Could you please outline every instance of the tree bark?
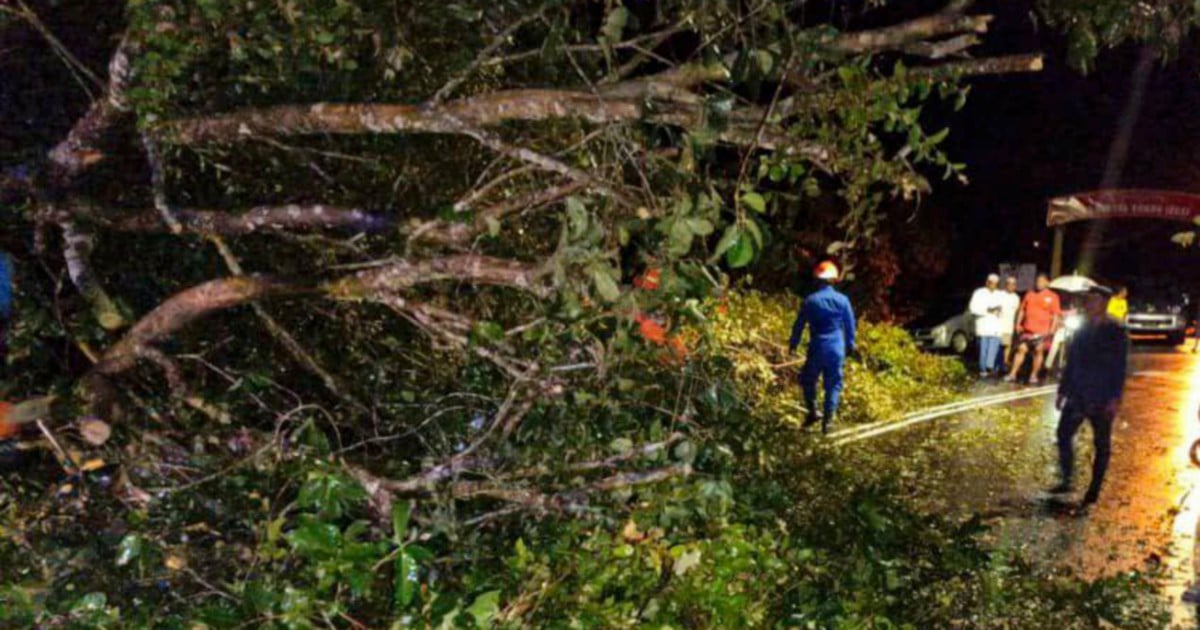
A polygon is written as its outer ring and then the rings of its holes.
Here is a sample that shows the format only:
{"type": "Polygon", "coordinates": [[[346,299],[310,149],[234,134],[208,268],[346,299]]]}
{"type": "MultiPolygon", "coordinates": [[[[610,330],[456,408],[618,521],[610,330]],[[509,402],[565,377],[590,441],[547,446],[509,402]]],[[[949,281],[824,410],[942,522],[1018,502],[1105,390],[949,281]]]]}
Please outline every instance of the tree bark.
{"type": "Polygon", "coordinates": [[[130,82],[132,66],[130,58],[134,48],[127,35],[121,41],[110,60],[108,82],[104,95],[93,103],[83,117],[78,120],[64,139],[49,152],[51,168],[49,177],[52,187],[66,190],[83,171],[104,158],[103,142],[113,128],[128,118],[128,106],[125,95],[130,82]]]}
{"type": "Polygon", "coordinates": [[[245,109],[215,116],[184,119],[168,123],[161,129],[167,140],[182,144],[213,142],[234,142],[252,136],[426,133],[437,134],[460,134],[464,125],[472,127],[487,127],[510,121],[541,121],[554,119],[577,118],[596,123],[636,120],[643,115],[642,105],[629,99],[607,100],[592,94],[568,90],[544,90],[530,89],[501,91],[433,106],[385,104],[339,104],[287,105],[255,109],[245,109]]]}
{"type": "Polygon", "coordinates": [[[831,40],[828,49],[845,54],[862,54],[901,49],[907,45],[929,39],[966,33],[986,33],[993,16],[989,15],[962,15],[963,3],[955,2],[939,13],[919,18],[889,27],[859,32],[841,34],[831,40]]]}
{"type": "Polygon", "coordinates": [[[169,298],[136,323],[123,338],[110,348],[92,369],[99,374],[112,375],[132,368],[136,363],[140,348],[151,345],[174,334],[195,321],[210,314],[263,298],[290,295],[316,294],[320,291],[316,283],[300,283],[262,276],[243,276],[214,280],[183,291],[169,298]]]}
{"type": "MultiPolygon", "coordinates": [[[[206,235],[239,236],[257,233],[321,231],[326,230],[343,230],[376,233],[385,231],[395,224],[395,219],[357,209],[317,204],[313,205],[290,204],[279,206],[260,206],[241,213],[183,208],[173,210],[172,215],[178,222],[183,232],[206,235]]],[[[89,210],[83,210],[83,216],[97,219],[100,226],[110,230],[128,232],[165,232],[170,230],[159,213],[147,212],[111,218],[100,216],[89,210]]]]}
{"type": "Polygon", "coordinates": [[[70,221],[64,221],[60,223],[62,230],[65,261],[70,279],[87,301],[91,304],[98,321],[105,329],[115,330],[125,325],[124,318],[93,271],[89,260],[94,245],[92,234],[70,221]]]}
{"type": "Polygon", "coordinates": [[[371,299],[376,296],[403,291],[419,284],[447,280],[453,280],[478,285],[506,286],[520,289],[541,297],[549,296],[550,288],[544,281],[546,274],[543,270],[528,263],[479,255],[466,254],[435,259],[411,261],[398,260],[380,267],[360,272],[351,277],[336,281],[330,285],[329,294],[336,299],[371,299]]]}

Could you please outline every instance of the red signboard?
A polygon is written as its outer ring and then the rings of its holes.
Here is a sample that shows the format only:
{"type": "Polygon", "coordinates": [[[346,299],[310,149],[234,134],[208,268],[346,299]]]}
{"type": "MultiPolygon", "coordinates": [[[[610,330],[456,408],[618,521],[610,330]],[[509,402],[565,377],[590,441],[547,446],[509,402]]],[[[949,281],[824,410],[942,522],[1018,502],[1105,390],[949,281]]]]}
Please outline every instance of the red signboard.
{"type": "Polygon", "coordinates": [[[1166,191],[1142,190],[1102,190],[1071,195],[1052,199],[1049,204],[1047,224],[1052,227],[1083,220],[1140,218],[1187,222],[1194,222],[1200,215],[1200,194],[1166,191]]]}

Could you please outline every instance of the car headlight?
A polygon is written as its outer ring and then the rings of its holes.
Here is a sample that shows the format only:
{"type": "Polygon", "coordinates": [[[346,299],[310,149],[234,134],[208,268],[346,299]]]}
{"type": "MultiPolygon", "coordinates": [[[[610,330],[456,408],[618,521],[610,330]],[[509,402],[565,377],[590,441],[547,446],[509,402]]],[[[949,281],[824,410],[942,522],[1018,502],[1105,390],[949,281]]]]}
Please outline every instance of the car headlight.
{"type": "Polygon", "coordinates": [[[1168,308],[1168,312],[1172,314],[1177,315],[1182,313],[1182,306],[1176,305],[1168,308]]]}
{"type": "Polygon", "coordinates": [[[946,339],[949,331],[946,326],[939,326],[932,329],[931,334],[932,338],[936,341],[940,342],[946,339]]]}
{"type": "Polygon", "coordinates": [[[1067,317],[1064,324],[1067,330],[1073,332],[1079,329],[1083,324],[1083,316],[1076,314],[1074,314],[1067,317]]]}

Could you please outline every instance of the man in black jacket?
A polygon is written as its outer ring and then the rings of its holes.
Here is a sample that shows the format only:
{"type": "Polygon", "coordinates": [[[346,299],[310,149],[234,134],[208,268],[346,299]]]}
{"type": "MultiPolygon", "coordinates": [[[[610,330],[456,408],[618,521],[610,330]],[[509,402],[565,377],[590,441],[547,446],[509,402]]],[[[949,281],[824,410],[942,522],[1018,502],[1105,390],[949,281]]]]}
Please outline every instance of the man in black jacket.
{"type": "Polygon", "coordinates": [[[1057,435],[1062,482],[1050,491],[1058,494],[1070,492],[1074,462],[1074,438],[1085,419],[1091,423],[1094,441],[1094,456],[1091,481],[1083,499],[1085,507],[1097,501],[1110,458],[1112,430],[1124,389],[1129,348],[1129,340],[1124,330],[1107,316],[1108,293],[1106,289],[1097,286],[1086,295],[1084,305],[1087,322],[1075,334],[1067,350],[1067,364],[1058,392],[1057,407],[1061,412],[1057,435]]]}

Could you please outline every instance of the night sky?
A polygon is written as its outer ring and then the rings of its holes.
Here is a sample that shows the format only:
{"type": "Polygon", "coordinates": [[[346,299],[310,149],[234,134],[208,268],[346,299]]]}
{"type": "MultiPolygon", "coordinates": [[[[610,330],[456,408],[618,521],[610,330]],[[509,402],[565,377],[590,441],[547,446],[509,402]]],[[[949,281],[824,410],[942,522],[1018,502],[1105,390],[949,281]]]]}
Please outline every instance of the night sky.
{"type": "MultiPolygon", "coordinates": [[[[1094,73],[1084,76],[1065,65],[1065,39],[1044,25],[1036,26],[1027,2],[980,3],[975,10],[998,15],[991,33],[977,55],[1041,51],[1046,54],[1046,68],[1042,73],[974,79],[970,101],[963,112],[936,122],[953,126],[946,146],[955,159],[969,164],[970,187],[939,181],[922,210],[948,217],[955,230],[948,238],[954,261],[940,286],[957,289],[978,285],[985,274],[1001,261],[1037,262],[1042,269],[1049,268],[1051,233],[1045,226],[1046,201],[1053,196],[1101,188],[1108,172],[1109,187],[1173,189],[1200,193],[1200,116],[1200,51],[1194,36],[1176,58],[1166,63],[1155,59],[1138,60],[1146,53],[1132,45],[1104,52],[1094,73]],[[1123,161],[1109,157],[1124,118],[1132,121],[1129,150],[1123,161]],[[1128,116],[1131,94],[1135,94],[1140,65],[1146,86],[1136,119],[1128,116]]],[[[1134,220],[1102,224],[1094,274],[1109,281],[1127,281],[1135,276],[1173,275],[1188,285],[1200,285],[1200,251],[1181,250],[1168,239],[1186,225],[1134,220]]],[[[1088,225],[1082,222],[1069,227],[1064,269],[1071,270],[1088,225]]]]}

